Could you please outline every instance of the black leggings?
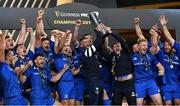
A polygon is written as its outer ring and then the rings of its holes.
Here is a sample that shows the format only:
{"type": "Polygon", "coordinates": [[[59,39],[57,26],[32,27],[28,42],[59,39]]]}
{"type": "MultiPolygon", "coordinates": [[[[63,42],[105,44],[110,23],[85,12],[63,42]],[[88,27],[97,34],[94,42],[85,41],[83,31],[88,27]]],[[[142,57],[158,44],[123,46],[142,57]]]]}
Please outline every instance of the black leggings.
{"type": "Polygon", "coordinates": [[[124,82],[115,81],[114,85],[113,86],[113,96],[112,101],[113,105],[122,105],[123,96],[124,97],[126,97],[126,99],[129,105],[136,105],[136,98],[135,94],[137,93],[135,93],[134,82],[132,78],[131,80],[123,81],[124,82]]]}

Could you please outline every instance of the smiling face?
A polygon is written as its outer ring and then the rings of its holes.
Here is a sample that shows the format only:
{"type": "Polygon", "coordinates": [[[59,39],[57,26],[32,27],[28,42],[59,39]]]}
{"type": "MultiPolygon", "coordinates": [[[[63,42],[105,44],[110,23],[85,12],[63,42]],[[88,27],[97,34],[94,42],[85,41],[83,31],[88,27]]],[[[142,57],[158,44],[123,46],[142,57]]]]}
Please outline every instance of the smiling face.
{"type": "Polygon", "coordinates": [[[43,40],[41,44],[43,49],[45,49],[43,50],[47,52],[49,50],[50,46],[49,40],[43,40]]]}
{"type": "Polygon", "coordinates": [[[68,56],[72,56],[72,49],[68,46],[64,46],[63,49],[63,53],[68,56]]]}
{"type": "Polygon", "coordinates": [[[141,54],[146,54],[146,53],[148,49],[148,44],[146,39],[143,39],[139,41],[138,44],[138,49],[141,54]]]}
{"type": "Polygon", "coordinates": [[[169,54],[170,53],[172,52],[172,47],[166,40],[164,43],[164,49],[165,53],[169,54]]]}
{"type": "Polygon", "coordinates": [[[85,35],[85,36],[81,42],[83,43],[81,43],[82,47],[87,48],[91,46],[92,45],[92,41],[93,37],[90,35],[85,35]]]}
{"type": "Polygon", "coordinates": [[[44,68],[45,64],[45,57],[43,56],[37,56],[34,62],[35,62],[36,66],[40,68],[44,68]]]}
{"type": "Polygon", "coordinates": [[[122,50],[121,44],[119,43],[114,43],[112,46],[113,50],[116,54],[120,54],[120,53],[122,50]]]}
{"type": "Polygon", "coordinates": [[[14,48],[14,44],[12,38],[10,37],[6,37],[5,40],[6,49],[13,49],[14,48]]]}

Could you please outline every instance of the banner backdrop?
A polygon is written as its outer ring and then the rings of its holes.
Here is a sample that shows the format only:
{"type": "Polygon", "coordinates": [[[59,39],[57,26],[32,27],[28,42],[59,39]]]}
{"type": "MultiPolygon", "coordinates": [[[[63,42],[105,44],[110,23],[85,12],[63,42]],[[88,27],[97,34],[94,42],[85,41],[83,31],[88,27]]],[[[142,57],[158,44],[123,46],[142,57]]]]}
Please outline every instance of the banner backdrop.
{"type": "MultiPolygon", "coordinates": [[[[86,33],[91,33],[94,28],[94,27],[91,23],[88,17],[88,13],[92,12],[96,11],[95,12],[99,13],[99,16],[103,23],[109,26],[113,29],[134,29],[134,25],[133,20],[136,17],[140,17],[141,21],[141,28],[144,29],[149,29],[153,24],[157,23],[160,25],[158,19],[160,15],[165,15],[168,19],[168,28],[170,29],[174,29],[176,32],[176,38],[179,42],[180,40],[180,11],[177,9],[149,9],[143,10],[125,9],[111,8],[113,9],[106,8],[108,9],[98,8],[95,6],[87,4],[81,3],[73,3],[69,4],[61,5],[60,6],[53,8],[46,8],[45,11],[45,20],[44,18],[45,29],[49,30],[54,29],[59,29],[64,31],[67,29],[73,30],[74,28],[75,20],[80,19],[82,20],[83,24],[80,29],[80,35],[86,33]]],[[[27,26],[35,28],[35,23],[37,11],[40,9],[36,8],[0,8],[0,29],[16,29],[16,30],[20,28],[19,23],[19,19],[22,17],[26,19],[27,21],[27,26]]]]}

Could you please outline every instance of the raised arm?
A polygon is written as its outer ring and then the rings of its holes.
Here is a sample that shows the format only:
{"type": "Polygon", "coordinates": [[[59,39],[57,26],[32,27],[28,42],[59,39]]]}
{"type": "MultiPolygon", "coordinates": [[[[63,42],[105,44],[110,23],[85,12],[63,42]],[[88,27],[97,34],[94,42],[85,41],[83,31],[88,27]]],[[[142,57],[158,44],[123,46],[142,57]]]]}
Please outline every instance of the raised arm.
{"type": "Polygon", "coordinates": [[[159,20],[162,26],[163,32],[167,41],[173,46],[174,41],[175,41],[172,37],[167,27],[168,20],[165,16],[161,16],[160,15],[159,20]]]}
{"type": "MultiPolygon", "coordinates": [[[[58,38],[54,38],[57,40],[57,47],[55,47],[57,54],[60,54],[65,44],[66,40],[66,33],[59,31],[58,30],[57,35],[60,35],[56,37],[58,38]]],[[[55,45],[56,45],[56,44],[55,43],[55,45]]]]}
{"type": "Polygon", "coordinates": [[[18,39],[17,44],[24,44],[25,43],[26,29],[26,20],[22,18],[20,20],[21,29],[20,30],[18,39]]]}
{"type": "Polygon", "coordinates": [[[152,54],[156,54],[159,50],[158,43],[158,34],[157,30],[158,32],[158,28],[157,24],[155,25],[153,25],[149,32],[150,32],[151,37],[151,41],[152,45],[149,50],[150,50],[150,51],[152,54]]]}
{"type": "Polygon", "coordinates": [[[104,25],[104,29],[105,28],[107,32],[107,37],[106,35],[104,39],[103,37],[103,49],[110,53],[110,52],[114,51],[109,47],[109,40],[108,36],[112,33],[111,27],[108,27],[104,25]]]}
{"type": "Polygon", "coordinates": [[[97,34],[96,33],[96,38],[94,42],[94,45],[97,50],[100,50],[102,47],[103,39],[102,41],[103,33],[101,31],[103,27],[103,26],[104,25],[98,24],[96,28],[97,34]]]}
{"type": "Polygon", "coordinates": [[[79,29],[81,25],[82,21],[81,23],[81,20],[77,20],[75,25],[74,32],[72,38],[72,43],[73,43],[75,47],[79,45],[78,39],[78,35],[79,29]]]}
{"type": "MultiPolygon", "coordinates": [[[[36,41],[34,33],[32,28],[28,28],[27,30],[29,33],[31,38],[30,41],[30,45],[29,43],[30,46],[29,48],[34,54],[35,50],[35,43],[36,41]]],[[[28,53],[28,52],[27,51],[27,53],[28,53]]]]}
{"type": "Polygon", "coordinates": [[[44,35],[44,27],[43,22],[44,10],[40,10],[39,9],[37,18],[36,23],[36,40],[35,47],[38,48],[41,46],[41,36],[44,35]]]}
{"type": "Polygon", "coordinates": [[[0,62],[4,62],[5,56],[5,52],[4,54],[5,50],[4,52],[5,48],[5,38],[2,31],[0,29],[0,46],[1,44],[0,49],[0,62]]]}
{"type": "Polygon", "coordinates": [[[136,33],[136,34],[138,37],[138,39],[145,39],[145,38],[140,27],[140,18],[138,17],[136,18],[134,18],[134,22],[136,33]]]}

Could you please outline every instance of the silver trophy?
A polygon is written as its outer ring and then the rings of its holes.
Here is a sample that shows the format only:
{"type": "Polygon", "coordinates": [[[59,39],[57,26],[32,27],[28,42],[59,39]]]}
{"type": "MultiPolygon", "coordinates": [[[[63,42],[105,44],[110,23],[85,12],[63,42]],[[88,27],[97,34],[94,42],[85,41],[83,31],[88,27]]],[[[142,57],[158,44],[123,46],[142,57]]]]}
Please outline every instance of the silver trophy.
{"type": "MultiPolygon", "coordinates": [[[[89,17],[92,23],[96,26],[97,26],[97,25],[102,23],[98,16],[99,16],[99,13],[97,12],[91,12],[90,14],[89,12],[89,17]]],[[[104,34],[106,34],[106,30],[103,28],[101,32],[104,34]]]]}

